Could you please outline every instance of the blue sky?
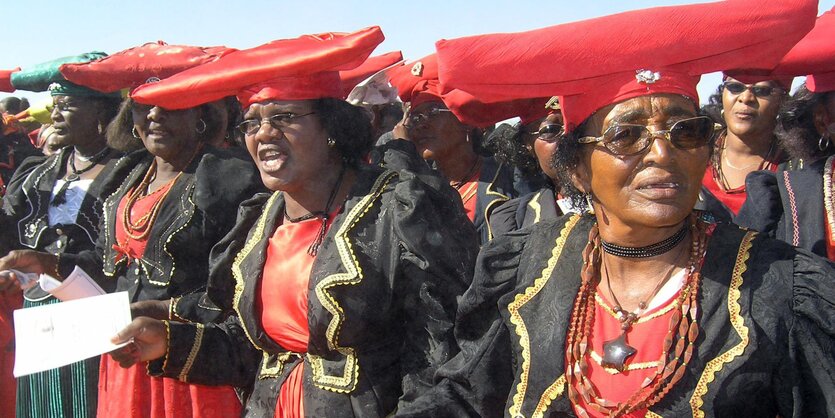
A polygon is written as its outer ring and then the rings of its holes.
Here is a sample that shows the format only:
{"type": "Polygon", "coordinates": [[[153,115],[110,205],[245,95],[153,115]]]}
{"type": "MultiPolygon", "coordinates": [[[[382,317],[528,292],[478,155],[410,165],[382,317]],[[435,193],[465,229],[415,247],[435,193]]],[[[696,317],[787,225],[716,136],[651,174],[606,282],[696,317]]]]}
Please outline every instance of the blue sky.
{"type": "MultiPolygon", "coordinates": [[[[696,1],[656,0],[586,0],[516,1],[484,0],[477,1],[433,0],[407,1],[397,0],[381,1],[284,0],[262,1],[179,0],[103,1],[70,0],[66,1],[43,0],[39,1],[5,1],[0,5],[6,37],[0,55],[0,69],[23,67],[63,56],[96,50],[112,53],[147,42],[163,40],[169,43],[207,46],[224,45],[241,49],[255,46],[275,39],[295,37],[302,34],[335,31],[346,32],[373,25],[381,26],[388,39],[376,50],[380,53],[400,49],[407,59],[416,59],[433,52],[435,40],[489,32],[515,32],[646,7],[692,3],[696,1]]],[[[719,75],[704,76],[699,88],[703,102],[720,82],[719,75]]],[[[833,8],[835,0],[820,0],[820,12],[833,8]]],[[[14,93],[37,101],[45,95],[27,92],[14,93]]]]}

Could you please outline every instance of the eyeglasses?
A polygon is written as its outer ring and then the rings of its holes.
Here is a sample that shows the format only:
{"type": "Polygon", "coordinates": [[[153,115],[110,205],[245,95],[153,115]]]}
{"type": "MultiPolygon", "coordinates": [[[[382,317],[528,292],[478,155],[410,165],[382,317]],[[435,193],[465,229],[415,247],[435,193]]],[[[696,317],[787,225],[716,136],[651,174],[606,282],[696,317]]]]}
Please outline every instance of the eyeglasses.
{"type": "Polygon", "coordinates": [[[451,112],[451,110],[442,108],[433,108],[425,112],[420,113],[416,112],[410,112],[406,120],[406,127],[409,128],[414,127],[421,124],[428,123],[429,120],[441,113],[447,112],[451,112]]]}
{"type": "Polygon", "coordinates": [[[737,95],[741,94],[746,90],[750,90],[754,96],[763,98],[771,96],[775,94],[782,94],[786,92],[782,89],[768,85],[749,85],[739,82],[727,81],[723,83],[723,88],[733,95],[737,95]]]}
{"type": "Polygon", "coordinates": [[[667,130],[650,131],[646,125],[624,124],[617,124],[610,127],[599,137],[588,136],[579,138],[578,141],[583,144],[588,144],[600,142],[611,152],[616,155],[627,156],[639,154],[649,148],[655,137],[663,137],[670,141],[674,146],[680,149],[694,149],[706,145],[712,137],[715,131],[721,129],[721,125],[714,124],[712,120],[705,116],[701,116],[677,121],[667,130]]]}
{"type": "Polygon", "coordinates": [[[546,124],[548,125],[541,126],[539,130],[532,132],[526,134],[533,136],[537,139],[546,142],[551,143],[555,142],[563,137],[565,133],[564,126],[559,124],[546,124]]]}
{"type": "Polygon", "coordinates": [[[266,122],[274,129],[281,130],[290,126],[295,119],[317,113],[315,112],[311,112],[303,114],[289,113],[279,113],[268,117],[264,119],[248,119],[237,125],[237,129],[242,133],[246,135],[254,135],[259,131],[262,124],[266,122]]]}

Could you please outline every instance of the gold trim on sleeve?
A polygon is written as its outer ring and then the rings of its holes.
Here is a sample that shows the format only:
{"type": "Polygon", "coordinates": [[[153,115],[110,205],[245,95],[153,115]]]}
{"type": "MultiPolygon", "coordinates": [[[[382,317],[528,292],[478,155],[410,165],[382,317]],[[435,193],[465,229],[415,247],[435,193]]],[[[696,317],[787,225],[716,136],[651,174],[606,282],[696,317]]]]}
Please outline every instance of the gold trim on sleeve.
{"type": "Polygon", "coordinates": [[[506,195],[493,190],[493,187],[499,176],[504,163],[500,163],[495,171],[493,178],[487,186],[485,191],[485,195],[492,195],[497,197],[485,206],[484,213],[484,221],[487,227],[488,233],[488,241],[492,240],[493,238],[492,228],[489,221],[489,215],[495,206],[506,201],[510,200],[510,197],[506,195]]]}
{"type": "Polygon", "coordinates": [[[539,222],[541,218],[541,206],[538,200],[543,192],[539,190],[528,203],[529,208],[533,210],[535,215],[533,222],[534,224],[539,222]]]}
{"type": "MultiPolygon", "coordinates": [[[[522,293],[517,295],[507,308],[510,314],[510,321],[515,327],[515,331],[519,338],[522,358],[521,371],[515,393],[508,411],[511,416],[516,417],[521,416],[522,404],[526,394],[530,369],[530,337],[526,326],[519,312],[522,307],[541,291],[551,277],[556,264],[561,255],[563,248],[568,236],[581,218],[579,215],[574,215],[567,221],[555,242],[549,259],[540,276],[522,293]]],[[[550,399],[554,399],[562,393],[565,385],[557,385],[560,379],[565,380],[563,375],[548,389],[555,388],[550,392],[546,391],[537,406],[545,408],[550,404],[550,399]]],[[[543,414],[544,410],[538,410],[533,414],[543,414]]]]}
{"type": "Polygon", "coordinates": [[[647,412],[645,416],[645,418],[663,418],[662,416],[649,410],[647,410],[647,412]]]}
{"type": "Polygon", "coordinates": [[[196,330],[194,340],[192,347],[181,372],[178,377],[179,381],[187,382],[188,375],[199,352],[202,344],[202,340],[205,327],[204,324],[195,324],[196,330]]]}
{"type": "Polygon", "coordinates": [[[747,261],[750,256],[750,250],[752,246],[752,241],[756,236],[756,232],[748,232],[742,239],[732,273],[727,300],[731,325],[737,333],[741,341],[736,345],[707,363],[701,376],[698,381],[690,401],[692,411],[695,418],[705,418],[705,413],[701,408],[704,403],[704,397],[708,390],[708,385],[713,382],[717,373],[728,363],[743,353],[749,341],[748,330],[740,313],[741,309],[739,302],[741,294],[739,290],[743,282],[743,275],[747,268],[747,261]]]}
{"type": "Polygon", "coordinates": [[[326,330],[327,343],[329,350],[338,352],[345,356],[345,366],[341,376],[327,375],[325,369],[323,359],[319,356],[308,353],[307,357],[311,366],[313,383],[319,388],[339,393],[350,393],[355,389],[358,381],[359,367],[354,348],[340,345],[338,339],[338,335],[345,318],[344,311],[334,296],[327,291],[335,286],[356,285],[362,281],[363,277],[362,269],[353,251],[353,247],[348,237],[348,233],[379,199],[389,183],[398,173],[389,170],[377,178],[369,193],[353,208],[348,212],[336,233],[334,237],[334,242],[345,272],[333,274],[326,277],[315,286],[315,293],[322,306],[333,316],[326,330]]]}

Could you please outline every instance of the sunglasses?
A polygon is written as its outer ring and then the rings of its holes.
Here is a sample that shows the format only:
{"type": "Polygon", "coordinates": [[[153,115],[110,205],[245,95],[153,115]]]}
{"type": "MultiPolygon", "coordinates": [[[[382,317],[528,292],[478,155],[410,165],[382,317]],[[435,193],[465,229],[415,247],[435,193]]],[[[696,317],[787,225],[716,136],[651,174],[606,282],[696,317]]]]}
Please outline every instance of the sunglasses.
{"type": "Polygon", "coordinates": [[[737,95],[741,94],[746,90],[750,90],[755,97],[769,97],[775,94],[782,94],[786,92],[782,89],[768,85],[748,85],[740,82],[730,81],[723,82],[723,88],[733,95],[737,95]]]}
{"type": "Polygon", "coordinates": [[[716,124],[709,118],[705,116],[700,116],[677,121],[667,130],[651,131],[646,125],[624,124],[616,124],[610,127],[599,137],[589,136],[578,138],[579,143],[590,144],[599,142],[611,152],[616,155],[625,156],[635,155],[643,152],[648,149],[656,137],[663,137],[670,141],[675,147],[684,150],[698,148],[708,144],[716,131],[721,129],[721,125],[716,124]]]}
{"type": "Polygon", "coordinates": [[[451,112],[451,110],[442,108],[433,108],[422,113],[414,112],[410,112],[406,120],[405,126],[408,128],[417,126],[429,122],[429,120],[442,113],[451,112]]]}
{"type": "Polygon", "coordinates": [[[550,143],[556,142],[564,136],[565,132],[564,126],[559,124],[546,124],[548,125],[541,126],[539,130],[532,132],[526,134],[533,136],[538,140],[550,143]]]}

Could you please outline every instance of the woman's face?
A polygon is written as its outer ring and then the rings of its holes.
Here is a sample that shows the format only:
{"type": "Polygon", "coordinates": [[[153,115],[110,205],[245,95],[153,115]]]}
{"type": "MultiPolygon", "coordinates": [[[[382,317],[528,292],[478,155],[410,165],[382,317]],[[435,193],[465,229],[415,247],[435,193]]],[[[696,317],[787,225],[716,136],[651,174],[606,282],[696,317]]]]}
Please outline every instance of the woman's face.
{"type": "Polygon", "coordinates": [[[557,148],[559,139],[553,141],[543,140],[537,135],[530,134],[530,132],[536,132],[546,125],[563,125],[563,120],[561,112],[555,112],[542,119],[529,124],[524,127],[526,133],[524,138],[525,144],[534,154],[543,173],[551,179],[556,181],[558,175],[556,170],[551,163],[553,155],[557,148]]]}
{"type": "Polygon", "coordinates": [[[424,159],[438,161],[445,161],[451,158],[456,158],[460,156],[459,152],[468,148],[472,152],[472,147],[468,141],[468,128],[458,120],[454,114],[448,110],[442,102],[425,102],[410,109],[407,130],[409,139],[415,146],[424,159]]]}
{"type": "MultiPolygon", "coordinates": [[[[728,130],[733,134],[739,137],[750,136],[759,136],[771,138],[776,124],[776,120],[782,100],[785,93],[777,83],[772,81],[757,82],[752,86],[771,87],[772,91],[771,95],[765,96],[756,96],[750,87],[738,94],[731,93],[728,88],[723,88],[722,94],[724,117],[728,130]]],[[[724,83],[739,83],[739,81],[727,76],[724,83]]]]}
{"type": "Polygon", "coordinates": [[[252,104],[243,115],[244,123],[261,123],[256,132],[244,134],[246,147],[259,169],[263,183],[271,190],[279,190],[291,193],[312,184],[317,184],[317,180],[324,170],[331,169],[339,158],[337,151],[327,145],[329,135],[313,109],[313,100],[302,100],[298,101],[271,101],[252,104]],[[266,121],[272,117],[272,124],[266,121]]]}
{"type": "Polygon", "coordinates": [[[90,140],[102,136],[104,128],[100,120],[100,109],[96,101],[88,98],[62,95],[52,97],[54,106],[51,114],[53,131],[55,136],[54,142],[58,147],[83,144],[90,140]]]}
{"type": "MultiPolygon", "coordinates": [[[[637,155],[625,156],[615,155],[600,143],[584,144],[574,180],[580,190],[592,195],[599,223],[616,223],[629,227],[640,226],[658,227],[673,226],[681,222],[691,213],[699,194],[702,178],[708,162],[710,150],[708,144],[694,149],[680,149],[661,136],[656,136],[647,149],[637,155]]],[[[645,125],[652,131],[667,130],[677,121],[697,116],[695,104],[682,96],[664,94],[639,97],[601,109],[591,117],[582,135],[598,137],[616,123],[645,125]]]]}
{"type": "Polygon", "coordinates": [[[176,161],[182,159],[183,154],[191,155],[200,145],[198,129],[205,129],[205,123],[200,121],[200,112],[198,108],[193,108],[182,110],[167,110],[157,106],[152,106],[133,103],[132,114],[134,126],[146,149],[152,154],[166,161],[176,161]]]}

